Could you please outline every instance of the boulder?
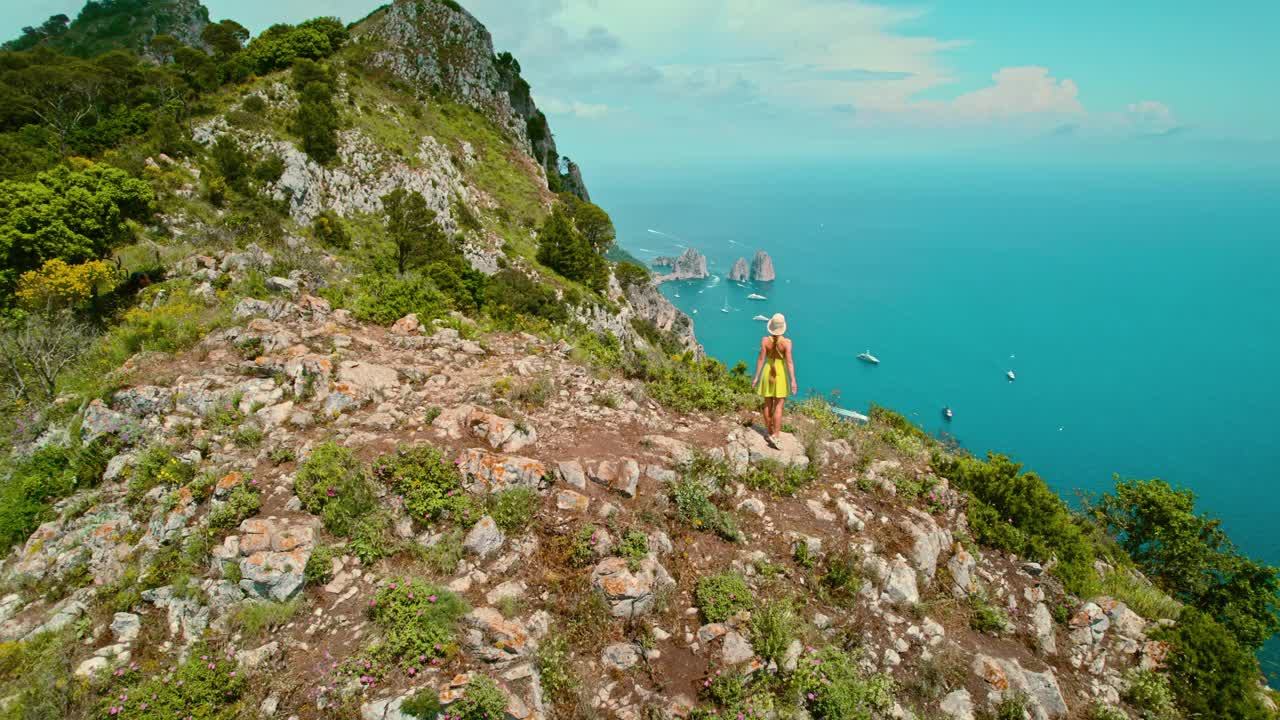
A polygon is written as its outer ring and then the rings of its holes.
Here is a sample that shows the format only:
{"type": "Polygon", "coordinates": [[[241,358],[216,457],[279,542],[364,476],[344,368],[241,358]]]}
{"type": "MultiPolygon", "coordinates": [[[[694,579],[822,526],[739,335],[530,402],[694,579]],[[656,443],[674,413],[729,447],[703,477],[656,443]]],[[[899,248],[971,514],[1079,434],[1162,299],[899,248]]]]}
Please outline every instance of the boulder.
{"type": "Polygon", "coordinates": [[[1045,603],[1037,603],[1031,612],[1031,621],[1034,632],[1041,649],[1048,654],[1055,654],[1057,650],[1052,617],[1045,603]]]}
{"type": "Polygon", "coordinates": [[[466,417],[465,424],[471,435],[485,441],[492,449],[507,452],[515,452],[537,441],[536,430],[531,426],[491,413],[475,409],[466,417]]]}
{"type": "Polygon", "coordinates": [[[807,467],[810,461],[803,444],[791,433],[781,433],[773,438],[777,449],[770,447],[763,434],[753,429],[737,428],[730,432],[728,439],[728,452],[732,465],[734,456],[741,458],[743,450],[749,464],[758,465],[766,461],[770,461],[786,466],[794,466],[807,467]]]}
{"type": "Polygon", "coordinates": [[[601,657],[601,662],[605,667],[618,671],[626,671],[638,664],[641,658],[640,654],[633,643],[615,643],[605,647],[601,657]]]}
{"type": "Polygon", "coordinates": [[[90,442],[104,435],[120,435],[130,427],[130,421],[126,416],[111,409],[95,398],[85,410],[81,425],[81,437],[86,442],[90,442]]]}
{"type": "Polygon", "coordinates": [[[458,458],[458,467],[464,474],[464,486],[471,492],[496,492],[515,487],[526,487],[540,492],[545,489],[549,472],[545,465],[539,461],[523,457],[500,455],[477,449],[468,449],[458,458]]]}
{"type": "Polygon", "coordinates": [[[590,502],[589,498],[579,493],[569,490],[561,490],[556,495],[557,509],[579,513],[586,513],[590,502]]]}
{"type": "Polygon", "coordinates": [[[579,489],[585,489],[586,485],[586,474],[581,464],[576,461],[562,461],[557,463],[557,471],[561,480],[570,485],[579,489]]]}
{"type": "Polygon", "coordinates": [[[506,537],[491,516],[485,516],[469,531],[464,540],[463,547],[468,552],[483,558],[495,553],[501,548],[506,537]]]}
{"type": "Polygon", "coordinates": [[[591,574],[592,586],[601,591],[614,617],[629,618],[643,615],[653,608],[658,593],[675,585],[668,572],[653,556],[641,559],[634,570],[630,569],[628,559],[617,557],[606,558],[596,565],[591,574]]]}
{"type": "Polygon", "coordinates": [[[679,440],[659,435],[647,435],[642,438],[642,442],[664,452],[674,462],[680,464],[687,464],[693,460],[694,452],[689,444],[679,440]]]}
{"type": "MultiPolygon", "coordinates": [[[[304,583],[304,569],[315,545],[315,530],[313,524],[292,524],[288,521],[271,518],[251,518],[242,522],[239,529],[241,534],[235,541],[240,559],[241,580],[240,587],[252,597],[279,602],[289,600],[300,592],[304,583]]],[[[233,538],[229,537],[224,542],[224,546],[233,538]]]]}
{"type": "Polygon", "coordinates": [[[962,688],[949,693],[940,701],[939,710],[953,720],[975,720],[974,709],[971,697],[968,691],[962,688]]]}
{"type": "Polygon", "coordinates": [[[721,660],[723,664],[730,666],[737,665],[751,660],[754,656],[754,650],[745,637],[736,631],[729,631],[724,636],[721,647],[721,660]]]}
{"type": "Polygon", "coordinates": [[[951,579],[950,590],[951,594],[958,599],[964,599],[972,593],[977,591],[978,587],[974,574],[976,567],[976,560],[961,543],[955,543],[953,555],[947,564],[951,579]]]}
{"type": "Polygon", "coordinates": [[[591,480],[617,492],[628,498],[636,497],[640,475],[640,466],[634,459],[626,458],[617,461],[602,461],[596,464],[591,473],[591,480]]]}
{"type": "Polygon", "coordinates": [[[462,623],[464,628],[462,645],[472,656],[486,662],[506,662],[527,656],[534,650],[529,628],[521,620],[505,619],[499,611],[491,607],[482,607],[472,611],[463,618],[462,623]]]}
{"type": "Polygon", "coordinates": [[[131,644],[137,637],[141,629],[141,618],[136,614],[117,611],[114,615],[110,628],[118,643],[131,644]]]}
{"type": "Polygon", "coordinates": [[[338,391],[366,399],[382,396],[399,388],[400,383],[398,370],[390,367],[368,363],[345,361],[340,364],[337,374],[338,391]]]}

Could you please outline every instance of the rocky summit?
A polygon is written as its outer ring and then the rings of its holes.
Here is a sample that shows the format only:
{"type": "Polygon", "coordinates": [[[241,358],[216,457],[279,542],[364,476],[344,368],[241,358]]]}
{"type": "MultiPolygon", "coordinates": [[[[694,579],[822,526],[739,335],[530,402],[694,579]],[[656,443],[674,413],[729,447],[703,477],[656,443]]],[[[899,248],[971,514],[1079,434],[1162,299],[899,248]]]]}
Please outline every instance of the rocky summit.
{"type": "MultiPolygon", "coordinates": [[[[982,461],[883,407],[852,425],[821,397],[792,401],[780,436],[764,436],[748,369],[705,357],[690,320],[656,290],[661,280],[707,278],[707,260],[695,250],[656,262],[668,275],[616,258],[612,219],[589,199],[581,167],[562,156],[514,56],[496,52],[486,28],[454,0],[396,0],[351,26],[323,17],[250,35],[231,19],[209,25],[203,5],[182,2],[91,3],[74,23],[59,15],[10,43],[0,81],[15,99],[68,79],[85,107],[55,127],[34,116],[1,127],[0,237],[15,248],[0,278],[0,379],[6,440],[0,472],[0,714],[7,718],[464,720],[589,719],[783,720],[1210,717],[1197,701],[1236,719],[1275,716],[1247,644],[1267,634],[1254,602],[1214,609],[1127,554],[1124,535],[1097,517],[1133,510],[1114,497],[1092,516],[1077,515],[1037,477],[998,454],[982,461]]],[[[1204,597],[1237,598],[1259,574],[1229,555],[1230,582],[1204,597]]],[[[763,251],[733,267],[736,280],[773,281],[772,260],[763,251]]]]}

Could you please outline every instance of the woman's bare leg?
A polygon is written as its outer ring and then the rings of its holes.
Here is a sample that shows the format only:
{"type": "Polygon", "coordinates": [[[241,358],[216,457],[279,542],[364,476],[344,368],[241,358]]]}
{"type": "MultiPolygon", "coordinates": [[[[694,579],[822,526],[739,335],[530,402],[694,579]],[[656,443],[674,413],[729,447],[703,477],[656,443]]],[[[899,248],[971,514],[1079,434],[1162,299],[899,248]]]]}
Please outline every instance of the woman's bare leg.
{"type": "Polygon", "coordinates": [[[774,425],[773,434],[778,436],[782,431],[782,421],[785,398],[777,398],[774,411],[774,425]]]}
{"type": "Polygon", "coordinates": [[[772,422],[772,409],[774,398],[764,397],[762,412],[766,434],[771,434],[772,422]]]}

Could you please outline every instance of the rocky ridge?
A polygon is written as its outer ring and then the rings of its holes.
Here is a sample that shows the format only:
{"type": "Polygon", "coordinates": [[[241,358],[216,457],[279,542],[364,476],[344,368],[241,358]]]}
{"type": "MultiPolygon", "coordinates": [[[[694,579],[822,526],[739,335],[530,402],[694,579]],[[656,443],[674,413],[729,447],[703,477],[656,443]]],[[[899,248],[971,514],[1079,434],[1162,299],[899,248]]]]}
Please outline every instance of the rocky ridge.
{"type": "MultiPolygon", "coordinates": [[[[754,645],[750,609],[717,623],[700,619],[694,595],[700,577],[736,571],[761,598],[785,587],[806,593],[808,567],[852,556],[861,579],[847,602],[810,595],[800,613],[807,643],[828,643],[851,633],[861,638],[863,671],[892,677],[904,688],[928,666],[960,668],[936,694],[899,694],[874,717],[968,717],[1011,692],[1025,693],[1031,718],[1074,718],[1095,700],[1118,706],[1128,668],[1156,666],[1166,649],[1146,636],[1149,623],[1112,598],[1072,599],[1039,566],[969,545],[962,497],[930,469],[928,456],[898,453],[885,460],[872,431],[834,439],[801,415],[775,449],[733,417],[674,414],[651,401],[638,381],[599,376],[574,361],[566,342],[525,335],[468,336],[406,317],[389,329],[363,325],[282,277],[273,296],[239,301],[231,326],[213,333],[180,358],[138,357],[127,370],[133,382],[87,409],[80,430],[87,437],[118,435],[166,443],[195,476],[217,478],[206,496],[166,482],[132,501],[129,482],[146,448],[126,445],[108,465],[100,489],[59,502],[55,516],[4,561],[0,574],[10,587],[73,584],[57,601],[15,592],[0,599],[0,638],[12,641],[88,621],[88,640],[77,652],[78,675],[102,683],[140,652],[179,654],[205,637],[232,643],[240,668],[260,679],[265,717],[286,717],[305,704],[331,708],[354,697],[363,718],[405,718],[398,708],[424,688],[453,703],[476,675],[502,677],[512,718],[547,717],[550,709],[535,656],[574,621],[556,577],[567,571],[600,597],[610,619],[596,629],[602,639],[576,647],[570,661],[584,681],[584,701],[608,717],[635,718],[649,705],[683,717],[699,700],[698,688],[719,670],[776,673],[806,653],[798,637],[790,661],[763,661],[754,645]],[[374,596],[416,569],[399,555],[366,565],[304,509],[294,490],[300,463],[331,438],[369,461],[407,444],[429,444],[454,459],[468,491],[481,497],[518,486],[539,496],[535,522],[523,532],[504,532],[487,516],[466,531],[459,558],[436,577],[473,607],[459,622],[460,653],[446,663],[353,684],[304,671],[318,654],[342,659],[380,632],[366,612],[374,596]],[[742,540],[730,543],[681,520],[670,501],[670,482],[693,471],[700,456],[722,464],[737,476],[768,467],[817,468],[814,480],[793,497],[774,496],[738,481],[712,487],[713,496],[738,519],[742,540]],[[191,581],[199,593],[164,585],[146,590],[127,609],[102,615],[96,591],[208,531],[219,538],[191,581]],[[238,608],[258,601],[299,601],[303,609],[268,637],[246,645],[232,623],[238,608]],[[241,488],[251,488],[263,498],[258,512],[223,531],[209,523],[241,488]],[[586,527],[593,528],[590,560],[577,571],[547,554],[586,527]],[[967,607],[978,602],[997,607],[1006,625],[994,634],[971,629],[967,607]],[[512,405],[501,378],[550,388],[542,405],[512,405]],[[329,581],[308,584],[306,565],[321,547],[334,548],[329,581]],[[638,531],[647,550],[629,560],[611,550],[638,531]],[[900,497],[900,488],[931,482],[930,502],[900,497]],[[245,427],[257,427],[269,441],[256,446],[235,441],[245,427]],[[641,618],[650,640],[637,646],[626,629],[641,618]],[[84,567],[95,584],[73,587],[84,567]],[[246,360],[240,348],[251,344],[262,352],[246,360]],[[599,663],[619,673],[603,677],[592,669],[599,663]],[[237,427],[218,419],[236,412],[237,427]]],[[[393,533],[407,546],[439,544],[446,529],[414,519],[384,488],[380,506],[392,514],[393,533]]],[[[247,272],[250,264],[229,256],[193,259],[179,267],[202,279],[247,272]]]]}
{"type": "Polygon", "coordinates": [[[676,280],[703,279],[709,277],[706,258],[694,248],[688,248],[681,255],[673,257],[666,256],[655,258],[651,264],[656,267],[664,267],[671,268],[671,272],[654,279],[658,283],[676,280]]]}

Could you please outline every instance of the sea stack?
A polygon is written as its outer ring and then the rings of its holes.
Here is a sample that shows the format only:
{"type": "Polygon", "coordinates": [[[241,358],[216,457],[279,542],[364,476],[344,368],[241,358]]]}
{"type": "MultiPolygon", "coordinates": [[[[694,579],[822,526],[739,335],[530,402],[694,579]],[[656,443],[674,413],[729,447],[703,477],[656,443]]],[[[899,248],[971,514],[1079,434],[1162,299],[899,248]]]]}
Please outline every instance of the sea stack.
{"type": "Polygon", "coordinates": [[[757,251],[751,263],[751,279],[755,281],[762,281],[766,282],[775,280],[776,277],[772,260],[768,253],[761,251],[757,251]]]}
{"type": "Polygon", "coordinates": [[[748,264],[745,258],[738,258],[727,276],[730,281],[744,282],[748,280],[750,276],[750,272],[748,264]]]}
{"type": "Polygon", "coordinates": [[[706,257],[693,248],[688,248],[679,257],[658,257],[651,263],[657,267],[670,267],[673,272],[655,279],[659,282],[674,280],[704,279],[709,276],[706,257]]]}

